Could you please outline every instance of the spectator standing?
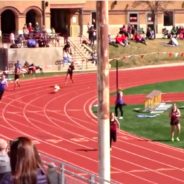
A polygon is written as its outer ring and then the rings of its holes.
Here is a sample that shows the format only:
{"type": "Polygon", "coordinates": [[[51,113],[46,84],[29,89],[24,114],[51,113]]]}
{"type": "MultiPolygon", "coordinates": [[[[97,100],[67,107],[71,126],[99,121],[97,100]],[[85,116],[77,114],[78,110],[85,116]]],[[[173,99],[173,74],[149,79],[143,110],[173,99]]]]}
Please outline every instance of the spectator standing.
{"type": "Polygon", "coordinates": [[[36,22],[35,27],[35,29],[34,29],[36,33],[39,33],[41,30],[40,26],[38,22],[36,22]]]}
{"type": "Polygon", "coordinates": [[[28,40],[29,32],[28,28],[26,24],[24,24],[23,29],[23,34],[26,40],[27,38],[28,40]]]}
{"type": "Polygon", "coordinates": [[[72,57],[70,53],[70,47],[64,47],[63,50],[63,63],[66,64],[71,63],[72,59],[72,57]]]}
{"type": "Polygon", "coordinates": [[[91,27],[89,27],[88,31],[90,43],[90,44],[93,48],[96,38],[96,30],[94,26],[95,25],[91,25],[91,27]]]}
{"type": "Polygon", "coordinates": [[[27,30],[28,28],[29,34],[33,33],[34,29],[31,22],[29,22],[28,25],[27,30]]]}
{"type": "Polygon", "coordinates": [[[171,135],[171,141],[174,142],[175,132],[176,134],[176,140],[179,141],[180,141],[179,135],[180,135],[181,128],[180,123],[180,119],[181,113],[176,104],[174,103],[172,107],[169,115],[170,119],[170,123],[171,129],[170,131],[171,135]]]}
{"type": "Polygon", "coordinates": [[[14,33],[10,33],[10,38],[9,36],[10,42],[11,44],[15,44],[15,34],[14,33]]]}
{"type": "Polygon", "coordinates": [[[119,117],[119,119],[123,119],[124,112],[123,111],[123,106],[125,103],[124,104],[123,92],[122,91],[118,91],[117,94],[115,104],[115,113],[116,117],[119,117]],[[120,112],[120,117],[119,114],[119,110],[120,112]]]}
{"type": "Polygon", "coordinates": [[[44,171],[42,163],[40,157],[36,148],[32,141],[29,138],[25,137],[18,137],[17,139],[13,140],[10,144],[10,153],[9,151],[11,169],[11,173],[2,178],[1,184],[48,184],[48,181],[47,176],[44,171]]]}
{"type": "Polygon", "coordinates": [[[112,146],[112,142],[116,142],[117,140],[117,129],[120,128],[120,124],[118,120],[115,116],[113,112],[111,112],[110,115],[110,150],[112,146]]]}
{"type": "Polygon", "coordinates": [[[7,175],[5,174],[10,174],[11,170],[10,165],[10,159],[8,155],[8,145],[7,141],[1,138],[0,139],[0,182],[1,184],[1,179],[7,175]]]}

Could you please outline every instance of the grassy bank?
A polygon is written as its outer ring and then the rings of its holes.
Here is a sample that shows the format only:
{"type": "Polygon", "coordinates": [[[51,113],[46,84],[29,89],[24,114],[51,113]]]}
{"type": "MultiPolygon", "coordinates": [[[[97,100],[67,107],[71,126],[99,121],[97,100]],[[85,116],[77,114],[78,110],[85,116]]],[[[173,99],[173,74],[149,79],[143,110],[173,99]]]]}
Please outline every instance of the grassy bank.
{"type": "Polygon", "coordinates": [[[132,41],[130,41],[130,45],[126,47],[121,47],[123,46],[116,47],[110,46],[109,52],[109,56],[111,60],[111,63],[112,67],[115,67],[115,61],[118,60],[119,62],[119,67],[125,67],[125,68],[138,66],[153,65],[158,64],[175,63],[180,62],[184,60],[184,42],[181,40],[179,40],[179,46],[177,47],[173,47],[168,45],[169,40],[167,39],[157,39],[153,40],[148,40],[146,45],[140,43],[136,43],[132,41]]]}

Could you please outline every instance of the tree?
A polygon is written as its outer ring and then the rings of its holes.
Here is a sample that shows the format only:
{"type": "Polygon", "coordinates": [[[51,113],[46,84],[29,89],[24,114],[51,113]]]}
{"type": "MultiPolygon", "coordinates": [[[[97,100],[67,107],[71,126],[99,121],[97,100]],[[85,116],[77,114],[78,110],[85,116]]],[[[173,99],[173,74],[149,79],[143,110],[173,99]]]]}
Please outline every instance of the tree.
{"type": "Polygon", "coordinates": [[[163,1],[155,0],[153,1],[134,1],[133,3],[133,7],[136,7],[142,5],[147,5],[148,8],[151,12],[152,18],[154,29],[154,37],[156,37],[156,34],[158,30],[157,31],[158,17],[158,12],[160,11],[164,12],[162,11],[166,10],[168,4],[173,2],[169,1],[163,1]]]}

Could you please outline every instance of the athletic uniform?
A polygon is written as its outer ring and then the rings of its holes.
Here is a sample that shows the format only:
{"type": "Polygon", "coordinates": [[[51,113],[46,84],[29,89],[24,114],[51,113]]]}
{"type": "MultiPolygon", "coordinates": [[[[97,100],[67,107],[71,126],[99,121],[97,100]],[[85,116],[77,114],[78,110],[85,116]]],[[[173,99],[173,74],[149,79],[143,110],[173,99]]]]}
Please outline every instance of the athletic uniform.
{"type": "Polygon", "coordinates": [[[112,144],[112,141],[116,142],[117,140],[117,132],[118,124],[116,119],[110,119],[110,148],[112,144]]]}
{"type": "Polygon", "coordinates": [[[123,97],[124,96],[120,95],[120,92],[118,92],[115,103],[115,114],[117,118],[118,116],[118,108],[120,112],[120,117],[123,117],[124,114],[123,109],[124,102],[123,97]]]}
{"type": "Polygon", "coordinates": [[[15,71],[14,78],[15,81],[19,79],[20,77],[20,68],[19,67],[15,67],[15,71]]]}
{"type": "Polygon", "coordinates": [[[172,111],[171,114],[171,119],[170,124],[173,125],[178,125],[179,123],[179,117],[177,117],[178,113],[177,109],[176,111],[172,111]]]}
{"type": "Polygon", "coordinates": [[[73,76],[73,72],[75,68],[74,69],[74,65],[69,65],[67,72],[67,75],[69,75],[71,80],[74,80],[72,78],[73,76]]]}
{"type": "Polygon", "coordinates": [[[0,100],[1,100],[3,95],[8,83],[6,77],[4,80],[3,78],[0,82],[0,100]]]}

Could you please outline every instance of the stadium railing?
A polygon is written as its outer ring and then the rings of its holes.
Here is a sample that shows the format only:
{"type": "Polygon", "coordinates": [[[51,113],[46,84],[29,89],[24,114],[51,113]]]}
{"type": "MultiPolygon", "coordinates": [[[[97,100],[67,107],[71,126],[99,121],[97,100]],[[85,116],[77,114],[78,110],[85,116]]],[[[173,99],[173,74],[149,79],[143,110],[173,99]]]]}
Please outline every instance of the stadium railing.
{"type": "Polygon", "coordinates": [[[44,154],[40,153],[40,155],[44,164],[45,168],[46,167],[51,163],[55,165],[57,171],[60,175],[61,180],[61,184],[99,184],[120,184],[119,182],[113,181],[108,181],[101,178],[96,174],[86,170],[78,166],[73,165],[69,163],[52,158],[51,157],[44,154]]]}

